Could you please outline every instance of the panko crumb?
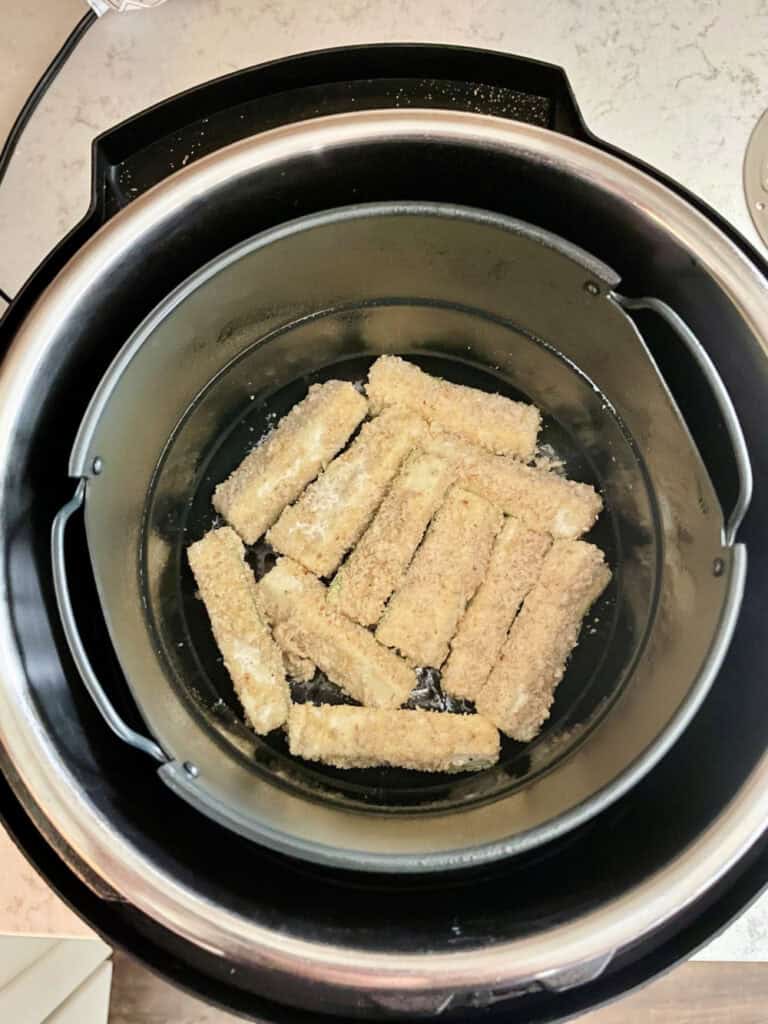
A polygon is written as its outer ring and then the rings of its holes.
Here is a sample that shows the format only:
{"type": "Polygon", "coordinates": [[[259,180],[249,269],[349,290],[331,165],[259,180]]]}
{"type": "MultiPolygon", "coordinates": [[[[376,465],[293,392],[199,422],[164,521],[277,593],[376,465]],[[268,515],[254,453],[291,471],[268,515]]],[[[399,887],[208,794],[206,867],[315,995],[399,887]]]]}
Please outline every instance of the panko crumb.
{"type": "Polygon", "coordinates": [[[477,710],[493,721],[502,732],[521,742],[528,742],[536,736],[549,715],[556,688],[564,673],[568,658],[576,645],[583,618],[611,580],[611,573],[599,548],[582,541],[555,541],[545,559],[539,580],[527,596],[502,649],[500,657],[476,701],[477,710]]]}
{"type": "Polygon", "coordinates": [[[418,710],[391,710],[338,706],[301,704],[291,707],[287,725],[290,752],[296,756],[344,769],[386,766],[429,772],[447,772],[478,771],[497,763],[500,749],[499,734],[492,724],[477,714],[464,715],[418,710]]]}

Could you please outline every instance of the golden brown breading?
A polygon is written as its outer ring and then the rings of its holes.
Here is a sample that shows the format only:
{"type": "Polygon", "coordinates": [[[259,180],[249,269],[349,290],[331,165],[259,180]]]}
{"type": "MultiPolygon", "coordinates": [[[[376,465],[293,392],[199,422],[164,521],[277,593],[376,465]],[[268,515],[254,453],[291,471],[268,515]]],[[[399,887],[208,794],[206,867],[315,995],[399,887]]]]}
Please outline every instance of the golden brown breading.
{"type": "Polygon", "coordinates": [[[366,528],[404,459],[417,443],[425,428],[423,422],[409,412],[392,409],[364,424],[358,436],[347,451],[334,460],[314,483],[310,485],[295,504],[286,508],[268,534],[268,541],[280,552],[291,557],[319,576],[328,576],[337,568],[345,553],[355,544],[366,528]]]}
{"type": "Polygon", "coordinates": [[[344,446],[367,412],[367,402],[350,382],[330,381],[310,387],[308,395],[283,418],[273,432],[249,454],[227,480],[216,488],[213,500],[214,507],[237,531],[248,544],[254,543],[276,520],[285,507],[290,504],[344,446]]]}
{"type": "Polygon", "coordinates": [[[423,771],[454,772],[485,769],[498,761],[500,745],[497,729],[479,715],[463,715],[415,710],[387,710],[341,706],[293,705],[289,713],[287,729],[291,754],[344,769],[380,766],[390,766],[423,771]]]}
{"type": "Polygon", "coordinates": [[[442,674],[441,686],[445,692],[457,697],[474,700],[487,680],[521,603],[538,579],[545,557],[552,543],[549,535],[527,529],[516,518],[508,518],[496,539],[486,576],[470,603],[451,644],[451,653],[442,674]]]}
{"type": "Polygon", "coordinates": [[[396,356],[383,355],[370,368],[366,390],[374,413],[391,405],[409,408],[430,424],[448,430],[495,453],[515,456],[528,460],[534,455],[541,416],[536,407],[473,388],[453,384],[423,372],[416,366],[396,356]]]}
{"type": "Polygon", "coordinates": [[[545,559],[539,580],[527,596],[504,645],[499,659],[476,701],[477,710],[495,723],[501,731],[519,741],[528,741],[534,738],[549,715],[556,688],[564,673],[567,660],[577,642],[583,618],[609,582],[612,574],[604,561],[603,553],[596,546],[580,541],[556,541],[545,559]]]}
{"type": "Polygon", "coordinates": [[[442,459],[416,450],[406,460],[369,527],[337,574],[329,589],[329,601],[351,618],[363,625],[374,625],[380,620],[387,599],[398,588],[433,515],[442,502],[454,476],[453,468],[442,459]]]}
{"type": "Polygon", "coordinates": [[[595,522],[602,508],[602,499],[590,485],[569,480],[549,472],[524,465],[515,459],[492,455],[460,438],[442,431],[432,431],[422,444],[425,449],[453,463],[457,469],[462,486],[494,503],[506,513],[520,519],[529,529],[550,533],[554,538],[575,539],[590,529],[595,522]]]}
{"type": "Polygon", "coordinates": [[[395,708],[406,701],[416,683],[415,673],[393,652],[380,645],[370,632],[329,606],[326,597],[326,586],[290,558],[281,558],[275,567],[259,583],[260,606],[273,625],[276,641],[291,655],[310,660],[353,698],[368,706],[395,708]]]}
{"type": "Polygon", "coordinates": [[[256,599],[256,582],[244,559],[244,548],[237,534],[228,527],[211,531],[187,550],[188,558],[210,619],[214,636],[248,720],[257,733],[265,734],[283,724],[287,715],[290,699],[281,654],[259,612],[256,599]]]}
{"type": "Polygon", "coordinates": [[[278,645],[282,647],[283,659],[286,671],[289,678],[298,682],[308,682],[313,678],[316,672],[316,665],[309,659],[293,653],[280,645],[278,639],[278,645]]]}
{"type": "Polygon", "coordinates": [[[376,632],[377,639],[388,646],[397,648],[412,664],[439,668],[448,654],[448,644],[468,603],[485,576],[494,539],[503,524],[502,512],[482,498],[454,485],[436,515],[407,572],[403,583],[389,602],[376,632]]]}

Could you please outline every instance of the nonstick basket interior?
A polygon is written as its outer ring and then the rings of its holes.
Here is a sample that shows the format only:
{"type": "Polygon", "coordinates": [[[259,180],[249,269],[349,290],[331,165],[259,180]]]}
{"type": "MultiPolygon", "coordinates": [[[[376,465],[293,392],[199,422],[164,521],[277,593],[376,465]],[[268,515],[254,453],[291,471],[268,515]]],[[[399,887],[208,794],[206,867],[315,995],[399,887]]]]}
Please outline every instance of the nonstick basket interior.
{"type": "MultiPolygon", "coordinates": [[[[609,502],[611,470],[618,466],[636,475],[639,489],[645,484],[641,463],[610,407],[577,372],[539,342],[475,312],[436,306],[418,307],[398,303],[328,314],[285,328],[228,368],[200,398],[168,448],[149,497],[146,516],[146,534],[161,536],[171,552],[156,588],[148,587],[147,602],[154,630],[182,699],[191,692],[202,714],[250,756],[262,743],[271,753],[259,756],[260,765],[282,781],[317,796],[391,810],[448,807],[494,796],[525,784],[565,755],[618,694],[639,649],[651,608],[638,591],[623,596],[623,561],[636,556],[637,544],[653,544],[653,537],[638,536],[632,524],[609,502]],[[497,367],[481,366],[466,357],[469,349],[483,350],[483,338],[515,352],[531,346],[544,378],[550,381],[561,373],[574,378],[570,389],[583,392],[580,404],[588,411],[579,436],[552,415],[545,416],[540,439],[542,452],[563,461],[562,471],[570,478],[590,483],[606,495],[606,508],[588,538],[602,548],[615,574],[612,583],[591,611],[545,728],[536,740],[526,745],[504,738],[499,765],[481,774],[467,773],[451,776],[389,768],[342,770],[291,758],[282,730],[258,741],[243,723],[242,712],[213,637],[186,558],[186,547],[219,522],[210,503],[215,485],[231,473],[250,449],[304,396],[312,383],[337,378],[363,384],[373,357],[367,351],[366,334],[373,329],[383,337],[429,318],[435,342],[425,347],[417,329],[407,355],[427,371],[457,383],[528,400],[497,367]],[[331,336],[344,337],[344,353],[318,369],[308,369],[275,390],[260,393],[254,360],[280,365],[282,352],[305,350],[319,356],[331,336]],[[222,426],[199,447],[201,457],[185,494],[169,496],[163,487],[167,479],[180,483],[175,460],[192,467],[186,434],[196,435],[194,419],[222,426]],[[229,395],[243,375],[253,383],[253,399],[219,419],[217,390],[229,395]]],[[[425,670],[411,702],[412,706],[471,712],[472,706],[442,696],[438,672],[425,670]]],[[[310,683],[292,683],[293,700],[354,704],[319,671],[310,683]]],[[[258,578],[271,568],[276,557],[265,541],[250,547],[247,558],[258,578]]]]}
{"type": "MultiPolygon", "coordinates": [[[[711,575],[712,557],[723,556],[722,519],[706,473],[668,390],[635,326],[613,298],[617,275],[582,251],[523,223],[475,210],[426,204],[376,204],[309,217],[247,241],[192,277],[148,318],[117,359],[95,397],[77,443],[82,464],[100,458],[104,470],[89,479],[85,521],[97,585],[113,643],[146,724],[170,758],[160,775],[200,809],[245,835],[300,856],[378,870],[423,870],[496,857],[541,843],[588,818],[627,789],[669,747],[707,685],[703,673],[716,641],[727,591],[711,575]],[[601,546],[613,571],[612,583],[590,612],[543,733],[527,746],[505,739],[499,765],[482,773],[444,776],[385,769],[342,771],[293,759],[280,732],[260,739],[246,727],[186,562],[185,548],[214,524],[211,491],[316,381],[339,378],[363,383],[371,362],[382,352],[397,352],[444,379],[533,402],[543,411],[542,453],[560,459],[567,477],[591,483],[602,493],[605,509],[588,539],[601,546]]],[[[295,699],[345,699],[334,685],[320,677],[294,690],[295,699]]],[[[440,706],[439,678],[428,672],[414,698],[422,706],[440,706]]],[[[268,568],[273,554],[258,544],[248,555],[257,576],[268,568]]]]}

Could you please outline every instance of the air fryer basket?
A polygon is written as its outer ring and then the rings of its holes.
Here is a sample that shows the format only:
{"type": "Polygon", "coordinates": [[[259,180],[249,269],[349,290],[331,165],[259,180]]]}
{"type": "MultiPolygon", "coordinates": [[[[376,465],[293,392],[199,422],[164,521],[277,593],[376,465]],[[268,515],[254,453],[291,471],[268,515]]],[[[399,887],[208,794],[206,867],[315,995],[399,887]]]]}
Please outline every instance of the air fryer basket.
{"type": "MultiPolygon", "coordinates": [[[[421,203],[378,204],[329,211],[293,222],[244,242],[196,273],[150,315],[115,360],[89,407],[71,458],[71,475],[88,478],[84,502],[89,548],[110,633],[129,685],[155,742],[150,745],[166,782],[199,809],[249,838],[311,860],[371,870],[414,871],[464,866],[523,851],[581,823],[621,795],[663,755],[703,699],[730,639],[741,596],[745,553],[732,542],[749,493],[749,467],[738,425],[723,387],[690,331],[663,303],[622,299],[617,274],[581,250],[522,221],[463,207],[421,203]],[[389,770],[341,772],[289,758],[282,733],[259,739],[245,727],[184,559],[184,548],[213,524],[210,494],[260,436],[319,380],[340,377],[358,381],[380,352],[399,352],[449,380],[532,400],[546,413],[541,441],[565,461],[567,475],[598,486],[607,507],[589,538],[605,549],[615,580],[592,611],[543,733],[528,746],[505,740],[500,765],[484,773],[450,778],[389,770]],[[675,330],[676,342],[705,376],[733,447],[732,460],[742,489],[726,524],[716,493],[680,414],[627,308],[651,309],[675,330]]],[[[294,693],[299,700],[329,694],[329,684],[318,680],[294,693]]],[[[255,570],[262,573],[270,555],[260,547],[250,553],[255,570]]],[[[428,686],[417,698],[423,704],[437,699],[428,686]]]]}

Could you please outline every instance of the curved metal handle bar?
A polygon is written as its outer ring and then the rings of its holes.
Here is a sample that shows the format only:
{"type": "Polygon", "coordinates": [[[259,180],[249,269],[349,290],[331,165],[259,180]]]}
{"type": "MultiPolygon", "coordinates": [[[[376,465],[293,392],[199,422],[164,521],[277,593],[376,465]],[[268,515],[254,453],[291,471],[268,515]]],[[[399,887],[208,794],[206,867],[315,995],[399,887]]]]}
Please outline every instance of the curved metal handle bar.
{"type": "Polygon", "coordinates": [[[83,682],[96,706],[107,724],[121,740],[149,755],[163,765],[168,759],[161,748],[153,741],[130,728],[117,713],[97,677],[90,662],[77,626],[68,585],[64,544],[66,527],[73,514],[83,506],[87,482],[84,478],[79,481],[73,498],[62,507],[54,519],[51,536],[51,554],[55,594],[61,622],[70,652],[83,682]]]}
{"type": "Polygon", "coordinates": [[[724,527],[724,544],[731,547],[748,509],[752,497],[753,479],[751,464],[741,425],[729,394],[712,360],[693,331],[674,309],[661,300],[652,297],[630,298],[612,291],[612,298],[625,310],[651,310],[661,317],[673,330],[692,356],[703,375],[721,414],[733,450],[738,480],[738,497],[724,527]]]}

